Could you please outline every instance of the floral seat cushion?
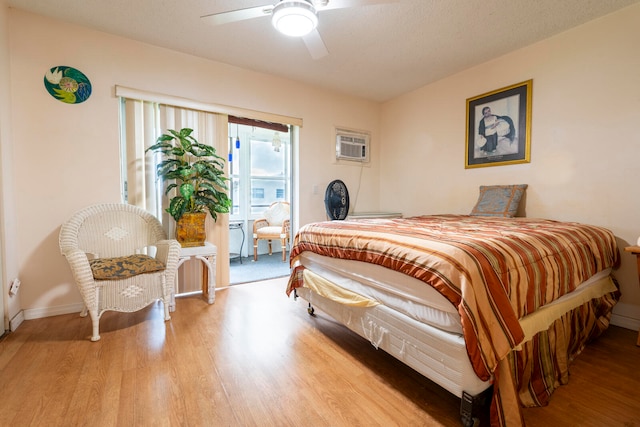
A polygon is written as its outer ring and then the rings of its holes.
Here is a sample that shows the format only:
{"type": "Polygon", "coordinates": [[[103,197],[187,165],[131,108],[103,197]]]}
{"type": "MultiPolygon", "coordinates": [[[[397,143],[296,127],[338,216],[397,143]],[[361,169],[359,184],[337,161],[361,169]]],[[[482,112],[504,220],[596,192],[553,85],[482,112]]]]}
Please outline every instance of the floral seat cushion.
{"type": "Polygon", "coordinates": [[[154,272],[163,270],[166,266],[156,259],[147,255],[137,254],[135,255],[111,258],[98,258],[89,261],[93,276],[95,280],[117,280],[124,279],[141,274],[154,272]]]}

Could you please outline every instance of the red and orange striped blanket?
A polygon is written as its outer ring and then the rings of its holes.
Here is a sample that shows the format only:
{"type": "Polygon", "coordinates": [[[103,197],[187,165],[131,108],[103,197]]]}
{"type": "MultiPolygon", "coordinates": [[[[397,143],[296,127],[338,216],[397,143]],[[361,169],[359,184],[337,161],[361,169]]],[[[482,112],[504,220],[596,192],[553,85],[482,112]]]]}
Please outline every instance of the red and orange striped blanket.
{"type": "Polygon", "coordinates": [[[287,289],[287,295],[302,284],[302,267],[296,264],[296,257],[306,250],[330,257],[373,263],[398,271],[418,279],[437,290],[455,306],[460,314],[467,351],[475,371],[480,379],[487,380],[494,374],[499,362],[523,341],[524,336],[518,320],[524,316],[574,290],[584,281],[601,270],[617,266],[619,255],[615,238],[611,231],[601,227],[542,219],[481,217],[461,215],[436,215],[394,219],[367,219],[314,223],[303,226],[295,236],[291,251],[291,261],[294,268],[287,289]]]}

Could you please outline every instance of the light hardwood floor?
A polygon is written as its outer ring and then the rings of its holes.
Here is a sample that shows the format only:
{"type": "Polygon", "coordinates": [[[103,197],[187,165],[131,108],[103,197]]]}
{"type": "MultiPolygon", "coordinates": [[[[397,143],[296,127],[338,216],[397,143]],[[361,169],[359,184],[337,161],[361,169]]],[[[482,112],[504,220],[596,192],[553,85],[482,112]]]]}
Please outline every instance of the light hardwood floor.
{"type": "MultiPolygon", "coordinates": [[[[285,278],[217,290],[216,304],[209,306],[198,296],[179,298],[171,322],[163,323],[160,303],[136,313],[105,313],[101,322],[101,341],[89,342],[90,320],[74,314],[27,321],[0,342],[0,426],[372,426],[459,426],[459,400],[321,313],[309,317],[304,300],[289,299],[284,295],[285,278]]],[[[640,426],[640,348],[635,346],[636,332],[612,326],[605,334],[589,346],[572,365],[570,383],[556,391],[548,407],[524,409],[527,426],[640,426]]]]}

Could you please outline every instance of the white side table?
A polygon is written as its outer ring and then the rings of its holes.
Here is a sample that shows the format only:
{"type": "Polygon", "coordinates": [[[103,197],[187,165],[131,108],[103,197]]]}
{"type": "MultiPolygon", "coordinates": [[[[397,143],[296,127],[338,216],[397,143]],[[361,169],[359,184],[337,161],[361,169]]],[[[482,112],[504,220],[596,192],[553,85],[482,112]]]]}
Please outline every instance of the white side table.
{"type": "MultiPolygon", "coordinates": [[[[203,296],[209,304],[213,304],[215,300],[216,270],[216,261],[217,247],[206,241],[204,246],[181,248],[180,257],[178,264],[178,268],[186,261],[190,259],[195,259],[200,260],[203,264],[203,269],[202,288],[203,296]]],[[[171,296],[170,311],[175,311],[175,292],[171,296]]],[[[176,290],[178,284],[176,279],[176,290]]]]}

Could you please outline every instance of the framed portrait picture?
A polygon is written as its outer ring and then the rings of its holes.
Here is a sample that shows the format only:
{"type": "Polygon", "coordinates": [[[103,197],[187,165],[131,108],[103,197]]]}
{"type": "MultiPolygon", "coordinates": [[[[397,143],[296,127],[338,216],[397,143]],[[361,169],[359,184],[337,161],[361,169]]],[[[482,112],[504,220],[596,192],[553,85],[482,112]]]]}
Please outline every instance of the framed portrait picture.
{"type": "Polygon", "coordinates": [[[532,80],[520,83],[467,99],[466,106],[467,125],[466,130],[466,153],[465,168],[471,168],[504,165],[530,162],[531,106],[532,80]]]}

